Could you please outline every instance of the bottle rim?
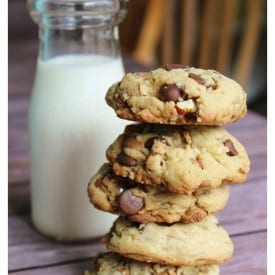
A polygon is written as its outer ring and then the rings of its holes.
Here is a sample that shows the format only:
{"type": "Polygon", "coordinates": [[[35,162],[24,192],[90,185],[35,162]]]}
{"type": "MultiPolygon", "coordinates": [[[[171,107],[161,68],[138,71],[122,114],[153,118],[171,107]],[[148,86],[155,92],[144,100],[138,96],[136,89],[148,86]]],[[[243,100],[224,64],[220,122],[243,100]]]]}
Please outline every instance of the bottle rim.
{"type": "Polygon", "coordinates": [[[58,28],[73,29],[77,27],[83,28],[92,27],[96,28],[111,25],[117,25],[124,19],[127,9],[128,0],[28,0],[27,3],[30,14],[34,22],[42,26],[46,26],[58,28]]]}

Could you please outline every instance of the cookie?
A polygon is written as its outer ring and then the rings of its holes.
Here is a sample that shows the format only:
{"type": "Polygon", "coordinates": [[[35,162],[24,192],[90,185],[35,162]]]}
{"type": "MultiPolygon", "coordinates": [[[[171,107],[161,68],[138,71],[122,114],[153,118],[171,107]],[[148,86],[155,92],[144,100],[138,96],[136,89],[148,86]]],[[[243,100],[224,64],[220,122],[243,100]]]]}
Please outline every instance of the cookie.
{"type": "Polygon", "coordinates": [[[86,271],[85,275],[112,275],[110,274],[119,275],[157,275],[219,275],[219,267],[216,265],[189,266],[178,267],[167,265],[162,265],[153,263],[145,262],[141,262],[125,258],[117,254],[113,253],[106,253],[98,256],[95,261],[93,271],[91,272],[86,271]]]}
{"type": "Polygon", "coordinates": [[[225,182],[240,183],[246,180],[250,165],[250,161],[244,148],[237,139],[221,127],[217,126],[182,126],[147,124],[134,124],[126,127],[125,132],[116,139],[113,144],[108,147],[106,154],[108,159],[113,165],[112,169],[117,175],[129,178],[143,184],[162,185],[171,192],[190,194],[199,188],[214,188],[219,186],[225,182]]]}
{"type": "Polygon", "coordinates": [[[233,122],[245,115],[247,111],[246,100],[246,94],[239,84],[233,80],[213,70],[206,70],[190,67],[185,67],[177,65],[168,65],[164,68],[160,68],[149,72],[133,73],[129,73],[124,76],[121,81],[111,86],[106,95],[106,101],[115,111],[120,118],[149,123],[176,124],[209,125],[222,125],[233,122]]]}
{"type": "Polygon", "coordinates": [[[110,163],[105,163],[91,180],[88,187],[88,194],[92,203],[100,210],[122,215],[133,221],[141,223],[151,222],[164,223],[173,223],[177,222],[190,223],[199,221],[209,214],[217,212],[224,208],[229,196],[229,185],[223,185],[217,188],[209,189],[201,189],[189,195],[180,194],[168,192],[166,189],[160,186],[142,185],[127,179],[117,176],[112,172],[110,163]]]}
{"type": "Polygon", "coordinates": [[[105,236],[104,240],[109,251],[118,253],[126,257],[141,261],[147,261],[162,264],[166,264],[178,266],[189,266],[209,264],[219,264],[225,261],[231,257],[233,253],[233,245],[226,231],[219,225],[217,219],[211,215],[206,217],[201,221],[197,223],[186,224],[180,223],[168,224],[146,223],[138,223],[132,222],[123,217],[118,217],[109,233],[105,236]]]}

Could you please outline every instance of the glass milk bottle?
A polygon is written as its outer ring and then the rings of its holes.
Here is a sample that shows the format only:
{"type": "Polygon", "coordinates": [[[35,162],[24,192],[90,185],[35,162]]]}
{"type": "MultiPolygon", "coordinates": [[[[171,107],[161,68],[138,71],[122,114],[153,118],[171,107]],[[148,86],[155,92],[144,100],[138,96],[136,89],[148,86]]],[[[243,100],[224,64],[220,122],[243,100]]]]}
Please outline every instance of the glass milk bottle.
{"type": "Polygon", "coordinates": [[[104,97],[109,86],[120,79],[124,73],[119,47],[117,30],[116,26],[122,19],[126,12],[127,1],[111,0],[89,0],[85,1],[75,0],[29,0],[28,4],[31,16],[39,26],[40,48],[29,113],[29,124],[31,159],[31,193],[32,219],[35,226],[40,232],[57,240],[68,241],[84,240],[100,236],[106,233],[111,226],[115,216],[95,209],[89,202],[87,194],[87,186],[90,178],[106,160],[105,151],[118,134],[122,132],[125,125],[125,121],[118,119],[111,109],[105,102],[104,97]]]}

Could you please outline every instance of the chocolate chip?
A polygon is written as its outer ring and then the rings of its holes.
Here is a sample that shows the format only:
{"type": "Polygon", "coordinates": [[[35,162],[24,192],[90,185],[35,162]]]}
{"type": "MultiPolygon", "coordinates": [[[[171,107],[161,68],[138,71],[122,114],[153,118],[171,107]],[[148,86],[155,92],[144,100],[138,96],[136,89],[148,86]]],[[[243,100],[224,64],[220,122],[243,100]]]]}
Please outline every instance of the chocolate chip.
{"type": "Polygon", "coordinates": [[[187,75],[198,83],[202,85],[206,84],[205,83],[205,80],[198,75],[193,73],[189,73],[189,75],[187,75]]]}
{"type": "Polygon", "coordinates": [[[144,199],[140,197],[136,196],[132,194],[131,190],[126,190],[122,192],[119,197],[119,202],[120,210],[126,215],[132,215],[136,213],[142,209],[144,205],[144,199]]]}
{"type": "Polygon", "coordinates": [[[195,112],[188,112],[190,113],[186,113],[184,116],[186,120],[186,121],[191,122],[196,122],[197,121],[197,117],[195,112]]]}
{"type": "Polygon", "coordinates": [[[138,183],[133,180],[132,180],[128,178],[120,177],[116,177],[117,180],[119,185],[120,185],[121,188],[125,190],[125,189],[134,188],[138,186],[138,183]]]}
{"type": "Polygon", "coordinates": [[[128,156],[122,152],[117,156],[116,161],[117,162],[122,165],[128,166],[129,167],[133,167],[137,165],[137,161],[134,159],[128,156]]]}
{"type": "Polygon", "coordinates": [[[234,156],[238,155],[238,152],[234,146],[233,142],[229,139],[228,138],[225,142],[224,140],[224,144],[229,150],[229,151],[225,153],[229,156],[234,156]]]}
{"type": "Polygon", "coordinates": [[[146,141],[144,146],[149,150],[151,150],[151,149],[155,142],[161,142],[167,145],[168,145],[168,144],[167,140],[163,137],[159,136],[154,136],[156,137],[152,137],[150,138],[146,141]]]}
{"type": "Polygon", "coordinates": [[[187,97],[186,96],[182,87],[179,87],[175,84],[163,84],[160,88],[160,90],[159,90],[161,98],[165,101],[172,101],[176,102],[180,99],[184,99],[183,100],[187,97]]]}
{"type": "Polygon", "coordinates": [[[169,71],[175,69],[187,69],[191,67],[180,64],[166,64],[164,67],[165,70],[169,71]]]}

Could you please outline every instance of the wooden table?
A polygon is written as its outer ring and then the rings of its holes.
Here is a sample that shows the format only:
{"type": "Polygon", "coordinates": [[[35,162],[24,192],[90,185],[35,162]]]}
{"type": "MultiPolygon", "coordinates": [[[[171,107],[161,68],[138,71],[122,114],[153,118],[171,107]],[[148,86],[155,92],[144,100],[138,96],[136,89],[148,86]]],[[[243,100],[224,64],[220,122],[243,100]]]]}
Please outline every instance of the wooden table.
{"type": "MultiPolygon", "coordinates": [[[[10,43],[9,48],[9,198],[8,202],[9,212],[9,273],[21,275],[46,274],[83,274],[84,270],[90,268],[93,257],[99,252],[105,250],[105,246],[96,240],[83,243],[67,244],[54,242],[41,235],[33,228],[30,217],[29,157],[27,127],[27,112],[35,65],[35,59],[37,51],[37,41],[27,41],[20,43],[10,43]]],[[[229,231],[235,246],[234,257],[221,267],[221,274],[257,275],[266,274],[266,234],[267,230],[266,219],[266,156],[267,152],[266,143],[266,119],[249,111],[246,117],[234,124],[225,127],[244,144],[251,158],[251,171],[246,183],[233,186],[228,204],[225,209],[217,215],[221,224],[229,231]]],[[[130,62],[126,62],[126,70],[131,71],[139,70],[139,67],[130,62]]]]}

